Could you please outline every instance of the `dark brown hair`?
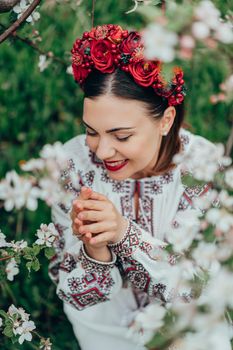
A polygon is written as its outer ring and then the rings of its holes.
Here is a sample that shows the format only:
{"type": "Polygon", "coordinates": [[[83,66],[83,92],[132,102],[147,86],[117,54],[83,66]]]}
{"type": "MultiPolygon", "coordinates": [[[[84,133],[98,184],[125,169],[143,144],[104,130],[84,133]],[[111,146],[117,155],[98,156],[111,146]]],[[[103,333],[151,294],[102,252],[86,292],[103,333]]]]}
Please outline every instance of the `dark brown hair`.
{"type": "MultiPolygon", "coordinates": [[[[104,74],[97,70],[92,71],[87,78],[83,86],[84,93],[84,97],[94,99],[103,95],[110,95],[121,98],[131,100],[136,100],[143,103],[149,117],[153,118],[155,120],[160,120],[163,116],[164,112],[168,107],[168,103],[166,99],[157,95],[151,87],[146,88],[138,85],[129,74],[128,74],[118,69],[110,74],[104,74]]],[[[176,116],[173,124],[167,136],[163,137],[162,140],[158,158],[152,173],[149,175],[154,175],[163,173],[171,169],[174,165],[172,161],[174,155],[179,152],[181,145],[179,135],[179,131],[182,125],[184,118],[184,111],[183,104],[175,106],[176,112],[176,116]]]]}

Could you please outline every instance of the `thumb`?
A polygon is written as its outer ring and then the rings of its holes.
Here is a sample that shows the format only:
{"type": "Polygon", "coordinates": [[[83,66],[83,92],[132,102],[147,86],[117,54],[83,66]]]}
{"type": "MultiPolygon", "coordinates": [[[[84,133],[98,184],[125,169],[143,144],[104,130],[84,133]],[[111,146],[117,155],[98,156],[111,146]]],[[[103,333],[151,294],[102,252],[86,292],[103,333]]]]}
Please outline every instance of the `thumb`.
{"type": "Polygon", "coordinates": [[[83,186],[81,189],[80,198],[81,200],[85,200],[90,199],[92,193],[92,189],[88,187],[83,186]]]}

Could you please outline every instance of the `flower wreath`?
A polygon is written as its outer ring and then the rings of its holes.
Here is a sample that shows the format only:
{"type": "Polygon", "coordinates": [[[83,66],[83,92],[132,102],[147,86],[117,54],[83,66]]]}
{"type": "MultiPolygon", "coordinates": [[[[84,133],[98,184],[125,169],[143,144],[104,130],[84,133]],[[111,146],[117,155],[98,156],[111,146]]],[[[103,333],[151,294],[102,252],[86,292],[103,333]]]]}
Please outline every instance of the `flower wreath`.
{"type": "Polygon", "coordinates": [[[90,32],[84,32],[82,38],[76,40],[71,51],[72,55],[72,64],[74,79],[82,86],[85,80],[93,69],[97,69],[103,73],[113,73],[118,68],[131,74],[136,83],[144,87],[152,87],[157,95],[167,98],[169,106],[174,106],[182,103],[184,99],[185,93],[183,74],[182,68],[174,68],[174,75],[170,83],[166,83],[161,74],[162,66],[162,62],[158,60],[146,60],[144,56],[144,47],[139,33],[135,31],[131,32],[124,30],[118,25],[108,24],[92,28],[90,32]]]}

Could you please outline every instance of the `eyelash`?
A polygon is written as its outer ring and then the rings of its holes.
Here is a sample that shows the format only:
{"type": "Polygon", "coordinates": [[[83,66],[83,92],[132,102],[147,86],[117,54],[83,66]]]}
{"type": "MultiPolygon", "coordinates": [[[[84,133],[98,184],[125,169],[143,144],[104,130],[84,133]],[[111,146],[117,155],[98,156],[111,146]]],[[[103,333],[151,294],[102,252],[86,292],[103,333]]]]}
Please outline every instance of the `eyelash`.
{"type": "MultiPolygon", "coordinates": [[[[132,135],[130,135],[128,136],[123,138],[119,138],[116,136],[115,136],[118,141],[123,142],[127,141],[132,135]]],[[[86,130],[86,134],[90,136],[97,136],[97,134],[91,133],[86,130]]]]}

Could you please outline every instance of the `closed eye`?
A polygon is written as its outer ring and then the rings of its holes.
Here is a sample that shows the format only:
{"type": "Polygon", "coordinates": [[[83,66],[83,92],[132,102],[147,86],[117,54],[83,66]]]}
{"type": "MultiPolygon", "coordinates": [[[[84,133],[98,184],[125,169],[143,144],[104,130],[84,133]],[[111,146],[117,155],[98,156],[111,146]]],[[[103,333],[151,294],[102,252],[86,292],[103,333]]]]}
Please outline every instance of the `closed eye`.
{"type": "MultiPolygon", "coordinates": [[[[132,135],[128,135],[130,136],[122,137],[115,136],[116,139],[121,142],[127,141],[132,135]]],[[[97,133],[91,132],[87,130],[86,129],[86,133],[89,137],[90,136],[94,137],[98,135],[97,133]]]]}

